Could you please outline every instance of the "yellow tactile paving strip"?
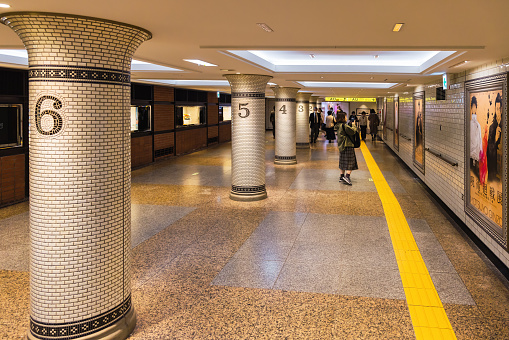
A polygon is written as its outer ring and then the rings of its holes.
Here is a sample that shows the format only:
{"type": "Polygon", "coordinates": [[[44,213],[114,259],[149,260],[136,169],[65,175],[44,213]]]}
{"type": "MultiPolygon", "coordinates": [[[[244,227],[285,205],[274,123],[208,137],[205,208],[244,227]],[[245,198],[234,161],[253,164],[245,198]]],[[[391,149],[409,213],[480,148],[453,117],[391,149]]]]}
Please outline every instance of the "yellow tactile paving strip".
{"type": "Polygon", "coordinates": [[[364,142],[361,143],[361,150],[382,203],[386,218],[401,277],[412,322],[417,340],[424,339],[457,339],[426,267],[402,210],[397,200],[364,142]]]}

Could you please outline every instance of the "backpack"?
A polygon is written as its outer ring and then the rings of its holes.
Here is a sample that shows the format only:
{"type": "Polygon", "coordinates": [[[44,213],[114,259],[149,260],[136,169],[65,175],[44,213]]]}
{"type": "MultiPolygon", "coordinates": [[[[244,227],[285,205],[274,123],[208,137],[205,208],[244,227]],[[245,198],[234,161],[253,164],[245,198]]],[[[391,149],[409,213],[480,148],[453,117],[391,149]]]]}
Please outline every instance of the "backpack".
{"type": "Polygon", "coordinates": [[[344,125],[345,125],[344,123],[342,127],[345,134],[354,145],[354,148],[359,148],[361,144],[360,136],[358,131],[353,135],[353,139],[346,133],[344,125]]]}

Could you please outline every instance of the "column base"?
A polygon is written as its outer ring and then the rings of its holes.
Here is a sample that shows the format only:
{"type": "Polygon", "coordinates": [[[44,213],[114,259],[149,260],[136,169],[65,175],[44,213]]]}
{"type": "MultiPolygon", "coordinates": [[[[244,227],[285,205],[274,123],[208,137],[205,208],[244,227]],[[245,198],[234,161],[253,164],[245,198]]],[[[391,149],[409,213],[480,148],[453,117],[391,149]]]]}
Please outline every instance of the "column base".
{"type": "Polygon", "coordinates": [[[292,165],[297,164],[296,156],[280,156],[276,155],[275,158],[274,164],[283,165],[292,165]]]}
{"type": "Polygon", "coordinates": [[[267,198],[267,193],[264,185],[254,187],[242,186],[237,186],[233,185],[230,194],[230,199],[237,201],[255,201],[262,200],[267,198]]]}
{"type": "Polygon", "coordinates": [[[310,143],[308,142],[306,143],[296,143],[296,148],[301,149],[305,149],[310,148],[310,143]]]}
{"type": "MultiPolygon", "coordinates": [[[[82,337],[73,338],[73,340],[122,340],[127,338],[131,333],[134,329],[136,325],[136,314],[132,305],[130,309],[126,315],[113,324],[106,328],[92,334],[86,335],[82,337]]],[[[40,340],[40,338],[34,336],[29,331],[27,335],[27,339],[32,340],[40,340]]]]}

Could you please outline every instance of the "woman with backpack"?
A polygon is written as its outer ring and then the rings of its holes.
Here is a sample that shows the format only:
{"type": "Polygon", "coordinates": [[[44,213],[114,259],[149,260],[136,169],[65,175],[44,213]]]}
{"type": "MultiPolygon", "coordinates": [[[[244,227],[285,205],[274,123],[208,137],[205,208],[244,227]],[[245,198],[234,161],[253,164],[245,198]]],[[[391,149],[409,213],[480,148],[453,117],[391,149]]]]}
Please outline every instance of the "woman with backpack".
{"type": "Polygon", "coordinates": [[[340,153],[339,158],[339,168],[341,173],[339,181],[352,186],[350,175],[353,170],[357,170],[358,168],[354,147],[354,137],[357,132],[357,128],[354,124],[350,125],[346,124],[346,114],[342,112],[337,115],[337,126],[338,148],[340,153]]]}

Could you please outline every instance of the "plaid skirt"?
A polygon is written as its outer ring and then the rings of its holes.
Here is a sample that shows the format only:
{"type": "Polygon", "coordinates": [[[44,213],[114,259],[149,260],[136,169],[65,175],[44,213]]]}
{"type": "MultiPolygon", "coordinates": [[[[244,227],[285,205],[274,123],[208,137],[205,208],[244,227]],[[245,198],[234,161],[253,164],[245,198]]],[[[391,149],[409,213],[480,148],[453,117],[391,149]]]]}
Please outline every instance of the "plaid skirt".
{"type": "Polygon", "coordinates": [[[339,169],[344,170],[357,170],[358,168],[355,152],[354,148],[352,147],[346,147],[341,153],[340,151],[339,160],[339,169]]]}

